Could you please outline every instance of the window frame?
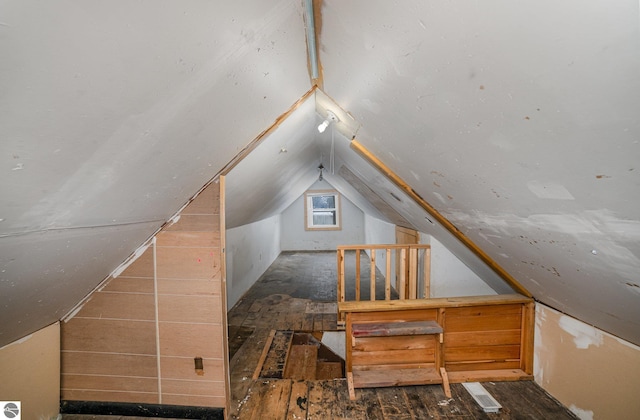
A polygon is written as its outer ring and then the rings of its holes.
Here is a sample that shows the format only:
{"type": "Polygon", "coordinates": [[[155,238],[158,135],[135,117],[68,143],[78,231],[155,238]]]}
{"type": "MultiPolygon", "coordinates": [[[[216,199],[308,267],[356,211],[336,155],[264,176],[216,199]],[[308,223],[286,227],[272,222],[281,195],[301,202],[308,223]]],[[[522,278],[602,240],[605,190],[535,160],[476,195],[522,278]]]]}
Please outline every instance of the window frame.
{"type": "Polygon", "coordinates": [[[310,190],[305,193],[304,207],[305,211],[304,217],[305,223],[305,230],[312,231],[342,230],[341,205],[341,194],[336,190],[310,190]],[[314,211],[313,207],[312,198],[316,196],[328,196],[333,195],[335,199],[335,208],[329,211],[336,211],[336,224],[330,225],[317,225],[313,224],[313,215],[314,211]]]}

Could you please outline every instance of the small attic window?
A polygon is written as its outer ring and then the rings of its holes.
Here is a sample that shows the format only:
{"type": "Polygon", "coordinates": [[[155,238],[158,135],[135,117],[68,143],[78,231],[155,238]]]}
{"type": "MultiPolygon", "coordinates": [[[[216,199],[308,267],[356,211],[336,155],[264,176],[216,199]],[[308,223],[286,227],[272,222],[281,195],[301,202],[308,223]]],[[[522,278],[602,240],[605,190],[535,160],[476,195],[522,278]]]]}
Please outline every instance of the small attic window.
{"type": "Polygon", "coordinates": [[[340,196],[338,192],[334,190],[318,190],[316,191],[309,191],[305,193],[305,230],[341,230],[340,196]]]}

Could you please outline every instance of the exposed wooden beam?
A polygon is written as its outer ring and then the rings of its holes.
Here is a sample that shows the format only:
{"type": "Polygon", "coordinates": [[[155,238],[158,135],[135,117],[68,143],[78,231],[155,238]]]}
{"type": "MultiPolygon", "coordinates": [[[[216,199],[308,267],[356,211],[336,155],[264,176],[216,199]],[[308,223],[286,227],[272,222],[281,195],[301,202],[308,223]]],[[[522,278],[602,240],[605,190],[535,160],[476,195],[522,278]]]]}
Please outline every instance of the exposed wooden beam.
{"type": "Polygon", "coordinates": [[[517,292],[528,297],[532,297],[531,293],[524,287],[503,268],[489,256],[444,216],[425,200],[407,183],[361,144],[356,140],[351,141],[351,147],[384,175],[399,188],[401,189],[444,227],[478,257],[517,292]]]}

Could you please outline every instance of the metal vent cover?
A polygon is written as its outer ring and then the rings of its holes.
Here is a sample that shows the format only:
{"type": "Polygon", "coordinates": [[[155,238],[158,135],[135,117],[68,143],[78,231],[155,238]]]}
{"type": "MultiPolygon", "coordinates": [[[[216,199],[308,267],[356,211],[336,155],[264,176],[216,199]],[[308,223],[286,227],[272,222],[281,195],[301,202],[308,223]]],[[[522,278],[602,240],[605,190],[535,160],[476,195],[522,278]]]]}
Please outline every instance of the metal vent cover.
{"type": "Polygon", "coordinates": [[[470,383],[464,383],[462,384],[478,404],[482,407],[485,412],[490,413],[497,413],[502,406],[499,404],[479,382],[472,382],[470,383]]]}

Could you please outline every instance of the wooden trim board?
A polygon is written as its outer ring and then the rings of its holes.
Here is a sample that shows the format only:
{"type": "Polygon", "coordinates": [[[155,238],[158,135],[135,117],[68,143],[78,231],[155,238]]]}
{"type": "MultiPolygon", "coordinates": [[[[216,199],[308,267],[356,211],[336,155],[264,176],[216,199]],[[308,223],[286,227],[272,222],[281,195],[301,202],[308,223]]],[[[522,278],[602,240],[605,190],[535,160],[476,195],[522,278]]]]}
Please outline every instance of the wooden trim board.
{"type": "Polygon", "coordinates": [[[346,312],[372,312],[384,310],[430,309],[444,307],[466,307],[482,305],[494,305],[521,304],[533,302],[533,299],[516,294],[502,295],[476,296],[466,297],[438,298],[407,300],[375,301],[359,301],[339,302],[338,307],[339,313],[346,312]]]}
{"type": "Polygon", "coordinates": [[[361,144],[356,139],[351,142],[351,147],[384,175],[399,188],[407,194],[429,214],[433,217],[446,229],[459,240],[471,251],[516,291],[528,297],[532,297],[531,293],[524,287],[503,268],[437,210],[419,195],[414,189],[361,144]]]}

